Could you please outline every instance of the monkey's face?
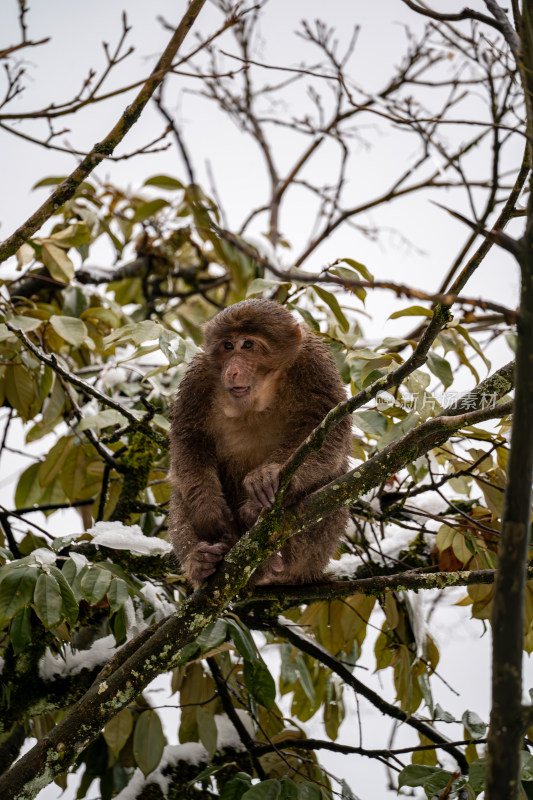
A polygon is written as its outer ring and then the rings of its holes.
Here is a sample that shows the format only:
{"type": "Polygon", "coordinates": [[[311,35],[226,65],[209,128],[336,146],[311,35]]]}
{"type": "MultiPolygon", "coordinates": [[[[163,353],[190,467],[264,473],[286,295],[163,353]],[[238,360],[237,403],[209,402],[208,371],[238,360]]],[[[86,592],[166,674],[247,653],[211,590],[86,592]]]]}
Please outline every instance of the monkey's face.
{"type": "Polygon", "coordinates": [[[274,397],[279,370],[275,368],[270,347],[265,340],[257,336],[237,334],[222,341],[219,346],[219,356],[221,364],[221,380],[226,396],[225,411],[228,416],[237,416],[247,411],[262,411],[269,405],[274,397]]]}

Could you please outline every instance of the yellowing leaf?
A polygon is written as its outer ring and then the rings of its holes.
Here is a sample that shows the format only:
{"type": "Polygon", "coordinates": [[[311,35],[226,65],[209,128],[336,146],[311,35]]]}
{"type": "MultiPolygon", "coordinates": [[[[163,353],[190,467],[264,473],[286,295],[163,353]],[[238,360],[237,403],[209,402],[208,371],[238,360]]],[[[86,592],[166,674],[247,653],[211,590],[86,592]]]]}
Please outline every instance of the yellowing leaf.
{"type": "Polygon", "coordinates": [[[455,536],[452,543],[452,548],[455,556],[461,563],[465,564],[472,558],[472,554],[467,545],[465,537],[463,534],[458,532],[455,536]]]}
{"type": "Polygon", "coordinates": [[[179,180],[167,175],[162,174],[153,176],[145,181],[144,186],[154,186],[171,190],[176,190],[183,189],[184,185],[179,180]]]}
{"type": "Polygon", "coordinates": [[[105,726],[103,732],[104,739],[115,755],[117,757],[124,746],[130,735],[133,728],[133,717],[129,708],[124,708],[113,718],[105,726]]]}
{"type": "Polygon", "coordinates": [[[84,322],[80,319],[73,317],[54,315],[48,320],[56,333],[64,340],[75,347],[79,347],[83,342],[87,335],[87,328],[84,322]]]}
{"type": "Polygon", "coordinates": [[[61,247],[65,248],[74,247],[78,247],[89,242],[91,237],[90,231],[86,223],[79,222],[70,225],[62,230],[51,235],[50,239],[57,243],[61,247]]]}
{"type": "Polygon", "coordinates": [[[424,307],[418,306],[412,306],[405,309],[400,310],[390,315],[388,319],[395,319],[406,316],[417,316],[432,317],[432,312],[428,309],[424,307]]]}
{"type": "Polygon", "coordinates": [[[5,391],[6,397],[9,403],[20,415],[25,421],[31,418],[32,414],[32,405],[36,397],[36,385],[29,372],[23,367],[19,365],[15,365],[6,371],[5,382],[5,391]]]}
{"type": "Polygon", "coordinates": [[[59,246],[49,239],[43,241],[41,253],[41,257],[44,264],[47,268],[52,278],[62,283],[69,283],[74,276],[74,266],[64,249],[59,246]]]}

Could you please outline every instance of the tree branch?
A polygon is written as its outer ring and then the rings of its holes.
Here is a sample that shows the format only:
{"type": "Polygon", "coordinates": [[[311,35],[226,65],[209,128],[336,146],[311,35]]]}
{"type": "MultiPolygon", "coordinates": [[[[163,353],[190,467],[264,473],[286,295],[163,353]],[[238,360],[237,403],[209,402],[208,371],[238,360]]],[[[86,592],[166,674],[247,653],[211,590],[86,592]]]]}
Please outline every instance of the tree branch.
{"type": "Polygon", "coordinates": [[[68,200],[73,196],[79,186],[98,164],[113,153],[116,148],[139,118],[149,100],[166,75],[172,68],[172,61],[184,39],[198,16],[206,0],[192,0],[188,8],[151,74],[132,103],[128,105],[117,123],[102,141],[96,144],[91,151],[78,166],[56,189],[34,214],[7,239],[0,246],[0,263],[16,252],[21,245],[33,234],[68,200]]]}
{"type": "Polygon", "coordinates": [[[297,627],[285,625],[279,622],[266,621],[265,625],[274,630],[298,648],[331,669],[335,673],[358,694],[366,699],[383,714],[400,721],[413,728],[431,741],[439,744],[451,754],[464,774],[468,774],[468,764],[464,755],[443,736],[433,729],[429,725],[386,701],[379,695],[356,678],[347,667],[297,627]]]}

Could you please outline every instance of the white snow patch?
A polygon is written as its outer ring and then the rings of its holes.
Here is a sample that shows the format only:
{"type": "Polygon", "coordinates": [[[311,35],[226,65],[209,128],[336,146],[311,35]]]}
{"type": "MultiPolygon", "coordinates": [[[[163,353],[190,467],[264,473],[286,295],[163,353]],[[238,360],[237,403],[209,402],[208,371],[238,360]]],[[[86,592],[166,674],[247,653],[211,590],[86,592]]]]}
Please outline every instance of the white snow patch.
{"type": "Polygon", "coordinates": [[[176,608],[175,604],[170,602],[163,593],[161,596],[154,585],[148,582],[142,587],[141,592],[145,599],[155,610],[155,620],[157,621],[175,612],[176,608]]]}
{"type": "Polygon", "coordinates": [[[45,547],[34,549],[31,554],[36,560],[40,565],[48,564],[55,564],[57,556],[55,552],[45,547]]]}
{"type": "MultiPolygon", "coordinates": [[[[414,531],[391,525],[387,528],[385,539],[370,543],[372,554],[372,560],[378,563],[386,563],[387,558],[395,558],[402,550],[407,549],[415,537],[414,531]]],[[[327,572],[335,578],[352,578],[358,569],[366,564],[369,559],[353,554],[344,554],[337,560],[333,559],[329,563],[327,572]]]]}
{"type": "Polygon", "coordinates": [[[72,551],[69,556],[74,563],[76,568],[78,574],[85,566],[89,564],[87,557],[83,554],[72,551]]]}
{"type": "Polygon", "coordinates": [[[96,640],[88,650],[81,650],[74,652],[69,645],[66,646],[64,657],[52,654],[48,649],[39,663],[39,675],[44,680],[54,680],[60,677],[65,677],[79,673],[84,668],[92,669],[106,663],[116,650],[116,643],[113,634],[96,640]]]}
{"type": "Polygon", "coordinates": [[[127,550],[136,555],[163,555],[171,552],[173,547],[167,542],[158,538],[151,538],[144,535],[138,525],[127,526],[117,521],[113,522],[98,522],[89,532],[92,536],[92,543],[98,546],[104,546],[114,549],[127,550]]]}
{"type": "MultiPolygon", "coordinates": [[[[207,751],[201,743],[191,743],[175,745],[167,745],[164,749],[161,760],[157,768],[145,778],[141,771],[138,767],[128,785],[116,796],[115,800],[135,800],[146,785],[151,784],[157,784],[165,796],[171,779],[163,774],[164,770],[181,762],[200,765],[209,763],[209,757],[207,751]]],[[[229,718],[225,715],[215,715],[215,722],[217,729],[217,750],[232,748],[236,750],[244,750],[245,748],[229,718]]],[[[245,712],[241,710],[236,710],[243,723],[249,727],[250,721],[245,712]]]]}

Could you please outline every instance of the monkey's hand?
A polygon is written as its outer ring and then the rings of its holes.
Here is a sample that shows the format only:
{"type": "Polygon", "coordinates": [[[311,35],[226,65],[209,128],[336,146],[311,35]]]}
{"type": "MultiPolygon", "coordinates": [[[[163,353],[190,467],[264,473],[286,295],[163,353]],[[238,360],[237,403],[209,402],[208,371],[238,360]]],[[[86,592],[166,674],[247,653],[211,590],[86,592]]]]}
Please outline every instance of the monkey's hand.
{"type": "Polygon", "coordinates": [[[278,463],[271,463],[262,466],[252,471],[244,478],[243,485],[248,497],[248,498],[241,508],[241,516],[247,524],[253,524],[257,518],[260,512],[263,507],[270,508],[273,504],[275,500],[275,494],[279,485],[279,475],[281,467],[278,463]]]}
{"type": "Polygon", "coordinates": [[[220,541],[213,544],[206,541],[200,541],[187,557],[183,569],[193,584],[197,586],[216,570],[218,564],[233,545],[234,541],[230,535],[224,535],[220,541]]]}

